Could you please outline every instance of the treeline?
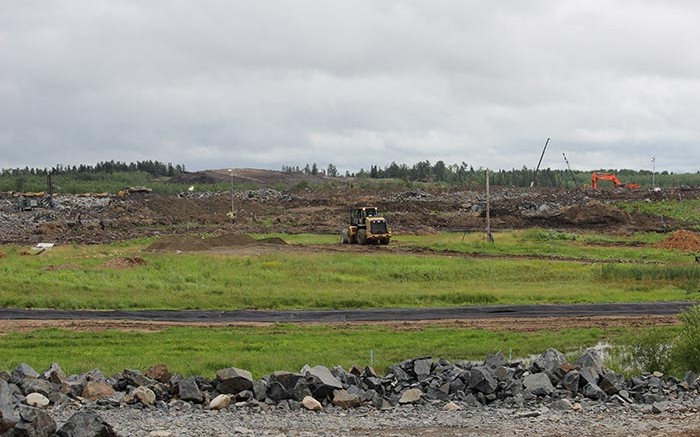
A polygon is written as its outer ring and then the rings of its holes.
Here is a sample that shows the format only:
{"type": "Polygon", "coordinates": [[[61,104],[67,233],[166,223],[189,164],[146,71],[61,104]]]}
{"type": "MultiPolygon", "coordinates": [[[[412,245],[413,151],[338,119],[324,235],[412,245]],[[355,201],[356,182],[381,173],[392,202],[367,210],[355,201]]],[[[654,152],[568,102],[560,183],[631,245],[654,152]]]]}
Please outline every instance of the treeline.
{"type": "Polygon", "coordinates": [[[112,173],[131,173],[142,172],[147,173],[155,177],[169,176],[169,178],[185,171],[185,166],[181,164],[173,166],[172,163],[165,163],[151,160],[126,163],[112,160],[100,162],[94,165],[65,165],[59,164],[51,168],[13,168],[0,170],[0,175],[5,176],[35,176],[33,175],[45,176],[49,174],[56,175],[85,174],[112,173]]]}
{"type": "MultiPolygon", "coordinates": [[[[529,187],[533,182],[537,186],[553,188],[573,188],[591,184],[591,176],[593,171],[616,174],[623,183],[634,182],[650,187],[696,186],[700,185],[700,172],[676,174],[672,172],[664,171],[654,174],[647,170],[613,169],[601,169],[589,171],[574,171],[547,168],[537,171],[524,167],[520,169],[500,170],[490,171],[490,180],[493,185],[500,186],[529,187]]],[[[447,164],[443,161],[438,161],[433,164],[426,160],[415,163],[411,166],[394,162],[383,167],[373,165],[367,170],[361,168],[357,173],[345,172],[345,177],[352,177],[374,179],[394,179],[409,182],[440,183],[450,185],[478,186],[484,183],[484,167],[476,168],[464,162],[457,164],[447,164]]],[[[334,164],[329,164],[325,169],[315,163],[302,166],[282,166],[283,172],[336,177],[341,176],[334,164]]],[[[601,187],[607,186],[605,182],[601,182],[601,187]]]]}
{"type": "MultiPolygon", "coordinates": [[[[78,165],[57,165],[51,168],[12,168],[0,170],[0,191],[14,191],[18,192],[29,191],[48,191],[50,181],[52,191],[68,193],[97,192],[110,192],[115,193],[127,186],[153,185],[157,178],[174,176],[185,171],[184,165],[176,165],[151,160],[126,163],[111,160],[91,165],[82,164],[78,165]]],[[[169,193],[175,192],[180,188],[161,183],[157,184],[159,192],[169,193]]]]}

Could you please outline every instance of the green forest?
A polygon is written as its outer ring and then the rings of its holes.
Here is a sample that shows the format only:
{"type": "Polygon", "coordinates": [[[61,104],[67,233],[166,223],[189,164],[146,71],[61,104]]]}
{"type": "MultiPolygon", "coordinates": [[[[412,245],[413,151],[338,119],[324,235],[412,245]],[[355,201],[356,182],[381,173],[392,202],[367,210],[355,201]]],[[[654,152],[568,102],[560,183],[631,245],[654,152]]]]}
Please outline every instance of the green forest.
{"type": "MultiPolygon", "coordinates": [[[[597,169],[589,171],[573,171],[547,168],[536,171],[523,166],[523,169],[497,170],[490,170],[490,180],[493,185],[500,186],[528,187],[534,182],[535,186],[554,188],[574,188],[591,184],[591,176],[593,172],[615,174],[625,183],[633,182],[649,188],[654,186],[663,187],[696,186],[700,185],[700,171],[693,173],[675,173],[664,171],[653,174],[649,170],[611,169],[597,169]]],[[[373,179],[394,179],[412,182],[440,183],[455,186],[480,186],[484,184],[484,167],[476,169],[465,162],[447,165],[442,161],[438,161],[433,164],[427,160],[412,165],[392,163],[383,167],[372,165],[369,170],[361,169],[356,173],[346,172],[345,177],[353,177],[373,179]]],[[[338,176],[336,167],[331,163],[326,170],[320,169],[317,163],[307,164],[303,167],[283,166],[284,172],[338,176]]],[[[600,182],[600,187],[613,186],[611,182],[600,182]]]]}
{"type": "MultiPolygon", "coordinates": [[[[187,190],[187,184],[170,182],[173,177],[186,172],[184,165],[150,161],[140,161],[129,163],[106,161],[92,165],[56,166],[52,168],[13,168],[0,170],[0,192],[48,191],[49,183],[52,191],[67,193],[103,192],[114,193],[128,186],[147,186],[160,193],[173,194],[187,190]]],[[[341,176],[333,163],[323,169],[315,163],[302,166],[283,166],[281,170],[287,173],[297,173],[318,176],[317,184],[334,184],[351,178],[367,181],[391,181],[398,184],[433,184],[437,186],[475,188],[484,185],[484,168],[476,168],[464,162],[457,164],[446,164],[442,161],[432,163],[427,160],[410,165],[393,162],[385,166],[373,165],[368,170],[362,169],[354,173],[348,172],[341,176]]],[[[644,188],[661,187],[700,186],[700,173],[677,173],[662,171],[655,174],[647,170],[613,169],[600,169],[588,171],[573,171],[546,168],[538,171],[524,167],[522,169],[490,170],[490,183],[495,186],[529,187],[533,182],[535,186],[570,189],[590,185],[592,171],[616,174],[623,183],[638,183],[644,188]]],[[[222,191],[229,189],[230,185],[223,183],[217,183],[197,190],[222,191]]],[[[599,182],[601,188],[613,187],[612,182],[599,182]]],[[[240,184],[237,189],[252,188],[240,184]]],[[[284,190],[296,187],[276,187],[284,190]]],[[[310,186],[305,182],[304,187],[310,186]]]]}

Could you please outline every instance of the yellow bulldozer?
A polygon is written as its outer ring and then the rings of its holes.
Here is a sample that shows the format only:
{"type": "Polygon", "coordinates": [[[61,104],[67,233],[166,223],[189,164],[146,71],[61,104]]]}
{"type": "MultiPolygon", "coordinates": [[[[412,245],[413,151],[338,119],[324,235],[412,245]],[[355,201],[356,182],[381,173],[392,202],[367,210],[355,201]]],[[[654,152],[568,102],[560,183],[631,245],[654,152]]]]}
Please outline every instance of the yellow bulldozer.
{"type": "Polygon", "coordinates": [[[119,191],[118,193],[118,197],[123,198],[133,195],[145,195],[151,193],[153,189],[142,186],[137,186],[135,187],[129,187],[119,191]]]}
{"type": "Polygon", "coordinates": [[[388,228],[387,220],[379,214],[378,208],[366,206],[353,208],[350,215],[350,224],[341,232],[341,244],[358,244],[362,245],[371,244],[389,244],[392,235],[388,228]]]}

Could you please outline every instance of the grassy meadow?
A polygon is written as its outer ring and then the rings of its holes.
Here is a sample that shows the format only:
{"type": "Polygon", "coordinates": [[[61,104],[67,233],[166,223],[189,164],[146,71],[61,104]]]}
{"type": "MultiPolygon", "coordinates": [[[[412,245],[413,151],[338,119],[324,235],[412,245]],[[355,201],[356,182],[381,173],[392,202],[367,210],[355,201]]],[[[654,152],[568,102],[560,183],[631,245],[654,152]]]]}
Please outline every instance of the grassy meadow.
{"type": "MultiPolygon", "coordinates": [[[[144,250],[153,240],[140,240],[93,246],[60,245],[39,255],[23,255],[27,247],[0,246],[0,304],[4,307],[82,309],[287,309],[454,306],[460,305],[699,300],[700,268],[690,253],[654,248],[665,236],[656,234],[621,236],[565,233],[538,229],[495,233],[495,245],[484,244],[482,234],[398,235],[388,248],[372,247],[364,251],[340,252],[322,250],[338,243],[336,235],[277,235],[293,245],[314,246],[318,251],[287,250],[255,255],[196,253],[152,253],[144,250]],[[127,269],[106,268],[105,263],[118,257],[144,257],[146,264],[127,269]]],[[[276,370],[296,371],[305,364],[333,366],[373,365],[382,373],[388,365],[423,354],[450,359],[482,360],[487,354],[501,350],[515,357],[525,357],[554,347],[573,356],[581,349],[603,341],[624,344],[637,336],[634,328],[585,329],[520,333],[466,329],[436,325],[306,325],[280,324],[269,327],[175,327],[153,332],[121,331],[114,330],[89,332],[55,329],[9,332],[0,335],[0,369],[10,369],[25,361],[40,371],[57,361],[69,372],[84,372],[96,367],[108,374],[127,368],[143,369],[164,361],[174,372],[212,376],[217,369],[233,365],[250,370],[257,377],[276,370]]],[[[676,334],[678,327],[659,327],[669,338],[676,334]]]]}
{"type": "MultiPolygon", "coordinates": [[[[408,325],[404,328],[381,325],[343,326],[278,324],[271,327],[202,328],[180,327],[154,332],[104,331],[92,332],[77,332],[55,329],[45,329],[28,332],[14,332],[0,338],[0,369],[11,369],[24,361],[39,371],[48,367],[52,361],[58,361],[67,372],[76,373],[98,368],[108,375],[126,368],[145,369],[154,364],[166,362],[172,371],[187,375],[193,374],[213,377],[217,369],[233,366],[250,370],[257,377],[279,370],[298,371],[304,364],[333,366],[372,365],[383,374],[388,366],[408,358],[427,355],[450,360],[482,360],[489,354],[501,350],[506,357],[521,358],[541,353],[549,347],[554,347],[576,358],[581,349],[605,341],[613,342],[628,336],[628,330],[622,328],[565,330],[556,332],[515,333],[430,326],[419,327],[408,325]]],[[[670,332],[677,328],[666,327],[670,332]]]]}
{"type": "MultiPolygon", "coordinates": [[[[13,246],[0,249],[6,254],[0,261],[0,305],[7,307],[81,309],[308,309],[451,306],[459,305],[668,301],[673,300],[697,300],[700,294],[694,285],[700,282],[700,268],[689,253],[653,248],[662,236],[652,235],[617,237],[584,236],[537,230],[497,233],[495,245],[484,244],[481,234],[463,235],[452,233],[423,236],[399,236],[391,245],[431,249],[437,252],[402,252],[398,254],[368,247],[366,252],[296,252],[292,250],[256,255],[240,255],[201,253],[154,253],[143,251],[151,241],[145,240],[94,246],[60,245],[37,256],[21,255],[23,248],[13,246]],[[103,265],[114,258],[142,256],[146,264],[128,269],[107,268],[103,265]]],[[[323,246],[337,244],[335,236],[282,235],[290,244],[323,246]]]]}

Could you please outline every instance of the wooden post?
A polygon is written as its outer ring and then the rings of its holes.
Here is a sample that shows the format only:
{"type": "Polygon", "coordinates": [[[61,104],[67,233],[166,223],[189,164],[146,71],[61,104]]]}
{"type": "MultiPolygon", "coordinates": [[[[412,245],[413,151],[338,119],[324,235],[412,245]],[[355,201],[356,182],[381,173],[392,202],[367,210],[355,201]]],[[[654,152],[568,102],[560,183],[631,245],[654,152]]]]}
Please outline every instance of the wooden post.
{"type": "Polygon", "coordinates": [[[485,172],[486,180],[486,234],[485,238],[487,243],[493,244],[494,240],[491,231],[490,206],[490,177],[488,168],[485,172]]]}

